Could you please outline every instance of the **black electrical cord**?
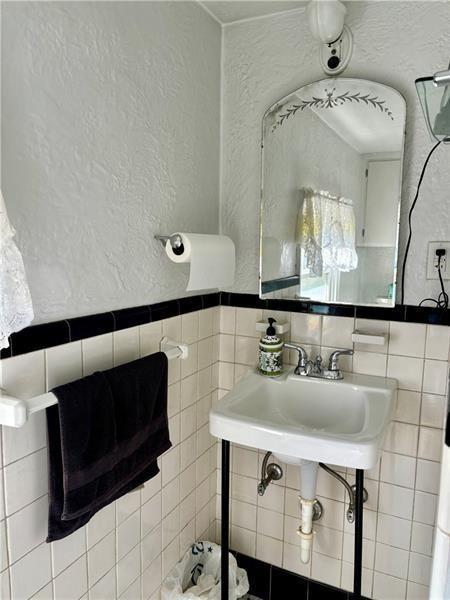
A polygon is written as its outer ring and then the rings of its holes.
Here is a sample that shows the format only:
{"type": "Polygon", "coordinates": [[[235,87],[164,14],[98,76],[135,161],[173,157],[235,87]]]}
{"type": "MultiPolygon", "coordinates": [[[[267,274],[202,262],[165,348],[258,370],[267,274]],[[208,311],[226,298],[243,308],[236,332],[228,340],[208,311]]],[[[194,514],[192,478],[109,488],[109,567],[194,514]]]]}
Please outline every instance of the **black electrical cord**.
{"type": "Polygon", "coordinates": [[[441,291],[437,299],[431,298],[426,298],[422,300],[419,304],[420,307],[425,302],[433,302],[437,308],[445,309],[445,310],[449,308],[449,297],[445,289],[441,271],[441,263],[442,255],[438,255],[438,262],[437,267],[438,275],[441,287],[441,291]]]}
{"type": "Polygon", "coordinates": [[[401,304],[404,304],[405,286],[405,278],[406,264],[412,237],[412,215],[419,196],[421,186],[426,170],[428,164],[430,159],[437,147],[443,142],[440,140],[432,147],[424,163],[417,187],[415,196],[409,211],[408,217],[409,229],[409,233],[404,255],[403,262],[402,270],[401,287],[401,304]]]}

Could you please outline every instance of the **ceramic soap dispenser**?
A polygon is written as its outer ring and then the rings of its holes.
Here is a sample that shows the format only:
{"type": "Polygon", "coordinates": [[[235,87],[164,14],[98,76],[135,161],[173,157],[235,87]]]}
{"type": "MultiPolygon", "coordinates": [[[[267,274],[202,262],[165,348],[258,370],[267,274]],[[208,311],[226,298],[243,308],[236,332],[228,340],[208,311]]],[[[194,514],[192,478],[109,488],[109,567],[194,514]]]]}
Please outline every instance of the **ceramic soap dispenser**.
{"type": "Polygon", "coordinates": [[[277,336],[276,331],[272,324],[276,322],[276,320],[270,317],[268,320],[269,326],[266,331],[266,333],[261,339],[259,345],[259,371],[264,375],[272,377],[280,375],[283,370],[282,358],[283,344],[282,340],[277,336]]]}

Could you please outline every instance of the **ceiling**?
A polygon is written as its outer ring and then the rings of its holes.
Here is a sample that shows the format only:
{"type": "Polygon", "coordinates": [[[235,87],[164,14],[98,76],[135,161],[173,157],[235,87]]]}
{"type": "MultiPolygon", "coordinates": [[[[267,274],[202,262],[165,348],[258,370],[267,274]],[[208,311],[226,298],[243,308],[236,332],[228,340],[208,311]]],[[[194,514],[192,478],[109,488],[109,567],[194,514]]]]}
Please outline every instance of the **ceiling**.
{"type": "Polygon", "coordinates": [[[307,0],[204,0],[200,3],[207,8],[221,23],[226,24],[245,19],[253,18],[285,11],[301,8],[307,4],[307,0]]]}

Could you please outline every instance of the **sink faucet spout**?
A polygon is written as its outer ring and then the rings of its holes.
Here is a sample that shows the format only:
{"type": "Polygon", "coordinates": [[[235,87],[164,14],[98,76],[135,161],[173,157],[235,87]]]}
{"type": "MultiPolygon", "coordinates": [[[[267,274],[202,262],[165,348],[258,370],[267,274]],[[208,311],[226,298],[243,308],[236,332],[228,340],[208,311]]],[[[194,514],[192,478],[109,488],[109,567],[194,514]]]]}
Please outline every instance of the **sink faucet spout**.
{"type": "Polygon", "coordinates": [[[292,349],[297,351],[299,355],[298,358],[298,363],[295,369],[294,373],[297,375],[301,375],[305,376],[308,375],[310,364],[307,353],[305,349],[299,345],[285,342],[284,347],[292,349]]]}

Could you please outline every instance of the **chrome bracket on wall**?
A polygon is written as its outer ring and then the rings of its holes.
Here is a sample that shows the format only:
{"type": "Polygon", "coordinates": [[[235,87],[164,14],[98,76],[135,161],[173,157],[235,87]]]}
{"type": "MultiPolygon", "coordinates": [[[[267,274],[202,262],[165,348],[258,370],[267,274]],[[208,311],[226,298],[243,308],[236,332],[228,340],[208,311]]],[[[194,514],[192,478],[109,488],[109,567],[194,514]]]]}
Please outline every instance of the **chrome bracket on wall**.
{"type": "Polygon", "coordinates": [[[257,487],[258,493],[262,497],[271,481],[275,481],[281,479],[283,475],[282,467],[275,463],[268,464],[268,460],[273,452],[268,451],[265,455],[263,461],[261,469],[261,480],[257,487]]]}
{"type": "Polygon", "coordinates": [[[175,234],[170,236],[162,235],[155,235],[154,238],[161,242],[162,246],[165,248],[168,240],[170,240],[171,245],[174,253],[177,254],[183,254],[184,250],[183,240],[179,234],[175,234]]]}

